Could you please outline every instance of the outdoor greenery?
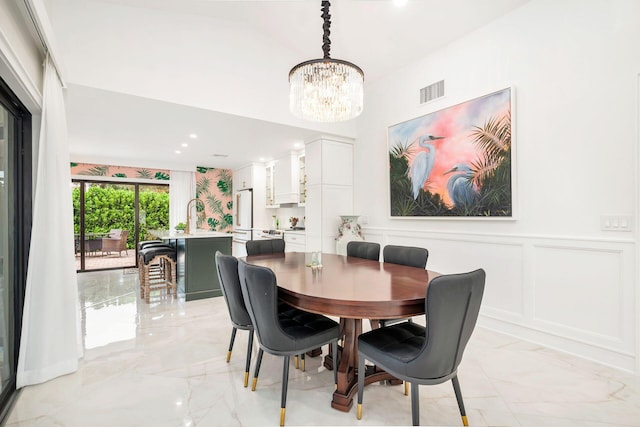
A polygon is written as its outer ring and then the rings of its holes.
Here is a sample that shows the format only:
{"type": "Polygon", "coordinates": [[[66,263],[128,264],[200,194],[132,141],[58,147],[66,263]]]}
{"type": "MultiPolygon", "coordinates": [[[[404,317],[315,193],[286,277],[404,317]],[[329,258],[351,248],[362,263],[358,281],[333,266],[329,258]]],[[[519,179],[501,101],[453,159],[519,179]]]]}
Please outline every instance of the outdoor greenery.
{"type": "Polygon", "coordinates": [[[390,171],[390,194],[391,216],[512,216],[511,185],[511,118],[509,114],[498,118],[491,118],[481,127],[475,127],[470,135],[471,142],[479,148],[479,157],[468,166],[469,173],[466,185],[477,189],[477,194],[472,203],[455,206],[448,206],[439,194],[421,189],[417,197],[413,197],[411,181],[408,175],[409,162],[415,151],[413,144],[398,142],[389,151],[390,171]]]}
{"type": "MultiPolygon", "coordinates": [[[[90,186],[85,193],[85,233],[107,233],[112,229],[129,230],[127,247],[131,249],[135,247],[135,237],[134,230],[135,224],[134,193],[129,186],[124,186],[113,184],[106,184],[98,186],[90,186]]],[[[147,240],[152,237],[147,233],[149,229],[169,229],[169,192],[157,191],[140,187],[139,199],[140,205],[140,240],[147,240]]],[[[74,233],[80,233],[80,188],[74,188],[72,194],[74,213],[74,233]]]]}

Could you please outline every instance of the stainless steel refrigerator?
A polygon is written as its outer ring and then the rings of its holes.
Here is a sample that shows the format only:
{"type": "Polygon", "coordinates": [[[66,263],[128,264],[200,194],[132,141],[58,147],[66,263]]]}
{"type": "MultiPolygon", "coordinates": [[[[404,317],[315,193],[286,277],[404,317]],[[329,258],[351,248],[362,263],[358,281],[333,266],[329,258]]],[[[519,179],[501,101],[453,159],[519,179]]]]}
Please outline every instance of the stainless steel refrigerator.
{"type": "Polygon", "coordinates": [[[233,255],[237,257],[246,256],[246,249],[245,247],[246,241],[253,239],[252,229],[253,225],[253,193],[252,189],[236,191],[234,199],[234,226],[232,251],[233,255]]]}

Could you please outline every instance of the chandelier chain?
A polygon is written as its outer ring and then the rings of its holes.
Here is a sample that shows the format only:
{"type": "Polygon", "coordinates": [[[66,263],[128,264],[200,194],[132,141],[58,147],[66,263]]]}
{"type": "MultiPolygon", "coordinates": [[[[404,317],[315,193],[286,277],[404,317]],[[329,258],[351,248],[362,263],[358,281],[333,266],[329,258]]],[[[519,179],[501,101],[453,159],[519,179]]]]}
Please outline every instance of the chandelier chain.
{"type": "Polygon", "coordinates": [[[324,59],[330,59],[330,47],[331,43],[330,38],[330,29],[331,21],[330,23],[331,16],[329,12],[330,2],[325,0],[321,4],[322,15],[320,16],[324,19],[323,26],[323,43],[322,47],[324,54],[324,59]]]}

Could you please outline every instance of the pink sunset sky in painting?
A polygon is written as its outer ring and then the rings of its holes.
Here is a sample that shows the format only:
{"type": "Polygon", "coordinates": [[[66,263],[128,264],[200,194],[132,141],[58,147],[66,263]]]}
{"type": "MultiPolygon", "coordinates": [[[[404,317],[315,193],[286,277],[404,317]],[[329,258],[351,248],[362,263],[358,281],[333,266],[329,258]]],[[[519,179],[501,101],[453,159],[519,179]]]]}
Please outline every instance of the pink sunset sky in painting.
{"type": "Polygon", "coordinates": [[[458,164],[466,164],[470,166],[482,155],[474,143],[471,134],[475,126],[482,128],[491,117],[501,117],[511,110],[510,89],[505,89],[500,91],[425,115],[390,127],[388,137],[389,149],[399,144],[407,145],[413,143],[412,155],[409,159],[409,169],[416,155],[422,151],[429,152],[428,148],[420,147],[418,141],[422,135],[431,135],[445,138],[429,142],[435,147],[435,163],[427,181],[423,188],[441,196],[447,205],[451,206],[452,202],[447,191],[447,182],[455,173],[444,174],[458,164]]]}

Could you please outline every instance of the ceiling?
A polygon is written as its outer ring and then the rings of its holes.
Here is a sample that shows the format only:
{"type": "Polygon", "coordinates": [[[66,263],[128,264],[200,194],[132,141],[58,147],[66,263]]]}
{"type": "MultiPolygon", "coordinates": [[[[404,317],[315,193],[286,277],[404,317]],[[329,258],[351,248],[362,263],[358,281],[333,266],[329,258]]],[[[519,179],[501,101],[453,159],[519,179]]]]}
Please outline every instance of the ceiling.
{"type": "MultiPolygon", "coordinates": [[[[235,168],[253,161],[278,157],[293,149],[293,144],[320,134],[357,136],[357,121],[326,125],[294,119],[287,110],[287,73],[296,63],[322,56],[322,24],[319,0],[272,1],[268,0],[55,0],[47,3],[65,74],[68,128],[72,160],[137,166],[193,169],[193,165],[235,168]],[[198,133],[198,139],[189,139],[189,133],[198,133]]],[[[331,6],[331,57],[353,61],[365,71],[365,110],[367,88],[388,75],[524,4],[527,0],[411,0],[403,7],[395,7],[390,0],[335,0],[331,6]]]]}

